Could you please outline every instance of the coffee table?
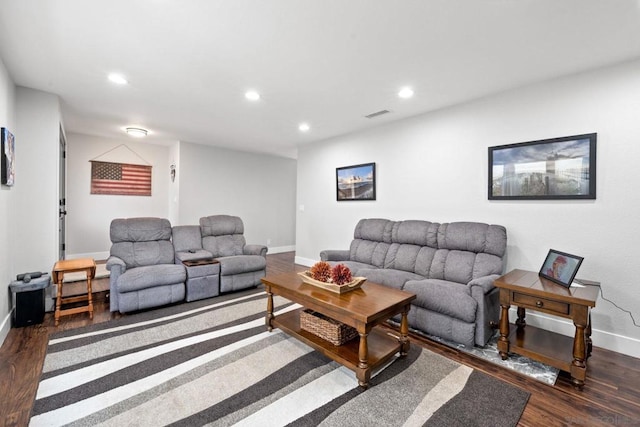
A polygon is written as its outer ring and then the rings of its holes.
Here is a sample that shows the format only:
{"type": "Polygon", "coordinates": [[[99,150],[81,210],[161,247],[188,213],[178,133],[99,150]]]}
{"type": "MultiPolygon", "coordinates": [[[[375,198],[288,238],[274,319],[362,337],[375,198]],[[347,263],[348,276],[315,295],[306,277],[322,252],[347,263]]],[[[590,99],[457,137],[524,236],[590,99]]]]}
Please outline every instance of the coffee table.
{"type": "Polygon", "coordinates": [[[264,277],[262,281],[267,291],[267,310],[265,322],[269,331],[276,327],[307,344],[331,359],[354,371],[360,385],[364,388],[368,387],[372,372],[383,365],[399,352],[401,357],[406,355],[410,347],[407,314],[410,308],[410,302],[417,297],[414,294],[367,281],[358,289],[341,294],[335,293],[306,283],[294,272],[264,277]],[[299,312],[305,308],[310,309],[355,328],[359,334],[359,338],[337,346],[301,328],[299,312]],[[305,307],[276,316],[273,313],[273,297],[275,294],[305,307]],[[401,323],[398,336],[375,326],[397,314],[401,314],[401,323]]]}

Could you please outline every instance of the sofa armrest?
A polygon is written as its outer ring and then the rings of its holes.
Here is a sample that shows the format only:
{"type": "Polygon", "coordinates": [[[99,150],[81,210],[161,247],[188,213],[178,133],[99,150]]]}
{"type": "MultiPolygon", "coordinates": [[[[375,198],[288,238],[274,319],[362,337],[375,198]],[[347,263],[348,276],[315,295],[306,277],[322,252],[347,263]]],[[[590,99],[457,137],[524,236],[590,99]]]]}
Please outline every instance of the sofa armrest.
{"type": "Polygon", "coordinates": [[[497,275],[490,275],[474,279],[467,284],[469,287],[472,295],[474,292],[474,287],[478,287],[482,289],[482,293],[483,295],[488,293],[495,288],[494,281],[501,276],[497,275]]]}
{"type": "Polygon", "coordinates": [[[350,250],[324,250],[320,252],[320,257],[322,261],[346,261],[350,260],[350,250]]]}
{"type": "Polygon", "coordinates": [[[266,257],[267,252],[268,250],[267,246],[263,245],[252,244],[244,245],[243,252],[246,255],[259,255],[265,257],[266,257]]]}
{"type": "Polygon", "coordinates": [[[107,260],[106,265],[106,270],[110,271],[111,275],[115,275],[118,276],[126,271],[126,263],[120,258],[114,256],[110,256],[107,260]]]}

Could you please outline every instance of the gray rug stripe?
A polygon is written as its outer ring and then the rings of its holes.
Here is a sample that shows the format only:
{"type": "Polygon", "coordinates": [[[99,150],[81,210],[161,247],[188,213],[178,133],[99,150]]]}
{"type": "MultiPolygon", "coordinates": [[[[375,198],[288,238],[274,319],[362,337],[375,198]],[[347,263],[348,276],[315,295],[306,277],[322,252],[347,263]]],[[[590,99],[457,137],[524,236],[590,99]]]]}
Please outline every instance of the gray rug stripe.
{"type": "Polygon", "coordinates": [[[429,426],[442,427],[468,426],[487,427],[511,427],[517,425],[530,394],[523,390],[505,383],[498,382],[493,378],[481,372],[474,370],[462,392],[442,406],[429,420],[429,426]]]}

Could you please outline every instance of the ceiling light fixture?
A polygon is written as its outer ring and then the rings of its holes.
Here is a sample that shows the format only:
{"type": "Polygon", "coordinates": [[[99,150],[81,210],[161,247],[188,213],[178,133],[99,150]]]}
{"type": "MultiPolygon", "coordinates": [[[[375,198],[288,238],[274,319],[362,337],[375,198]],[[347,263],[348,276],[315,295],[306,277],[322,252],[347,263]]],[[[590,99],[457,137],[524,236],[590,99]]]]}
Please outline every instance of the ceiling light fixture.
{"type": "Polygon", "coordinates": [[[125,77],[120,74],[113,73],[108,76],[108,79],[112,82],[116,84],[123,85],[128,84],[128,82],[125,77]]]}
{"type": "Polygon", "coordinates": [[[140,138],[147,136],[148,132],[146,129],[134,127],[127,127],[126,129],[126,133],[131,136],[133,137],[140,138]]]}
{"type": "Polygon", "coordinates": [[[258,101],[260,98],[260,94],[256,91],[252,90],[245,92],[245,98],[251,101],[258,101]]]}
{"type": "Polygon", "coordinates": [[[298,127],[301,132],[306,132],[310,130],[310,128],[309,124],[305,123],[301,123],[298,127]]]}
{"type": "Polygon", "coordinates": [[[401,98],[406,99],[410,98],[414,95],[414,91],[410,88],[408,87],[404,87],[398,92],[398,96],[401,98]]]}

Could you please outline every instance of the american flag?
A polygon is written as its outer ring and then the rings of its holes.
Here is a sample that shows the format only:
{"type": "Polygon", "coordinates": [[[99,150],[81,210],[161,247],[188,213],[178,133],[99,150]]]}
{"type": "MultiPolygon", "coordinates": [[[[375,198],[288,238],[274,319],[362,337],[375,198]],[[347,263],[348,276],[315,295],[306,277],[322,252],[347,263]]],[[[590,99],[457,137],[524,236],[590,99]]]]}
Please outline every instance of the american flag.
{"type": "Polygon", "coordinates": [[[147,196],[151,196],[151,166],[127,164],[91,161],[91,194],[132,195],[147,196]]]}

